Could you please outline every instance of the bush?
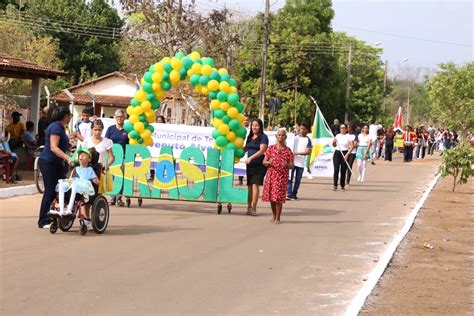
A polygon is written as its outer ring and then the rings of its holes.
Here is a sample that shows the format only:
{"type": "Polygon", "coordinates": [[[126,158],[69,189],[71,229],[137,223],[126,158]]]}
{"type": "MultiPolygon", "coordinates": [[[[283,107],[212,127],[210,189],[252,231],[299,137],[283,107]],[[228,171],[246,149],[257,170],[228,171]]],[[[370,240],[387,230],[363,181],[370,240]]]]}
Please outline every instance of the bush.
{"type": "Polygon", "coordinates": [[[467,183],[469,178],[474,175],[474,150],[466,144],[457,146],[452,149],[446,151],[443,155],[442,160],[442,164],[440,167],[441,176],[444,177],[451,175],[453,176],[453,187],[452,191],[454,192],[457,184],[461,185],[467,183]]]}

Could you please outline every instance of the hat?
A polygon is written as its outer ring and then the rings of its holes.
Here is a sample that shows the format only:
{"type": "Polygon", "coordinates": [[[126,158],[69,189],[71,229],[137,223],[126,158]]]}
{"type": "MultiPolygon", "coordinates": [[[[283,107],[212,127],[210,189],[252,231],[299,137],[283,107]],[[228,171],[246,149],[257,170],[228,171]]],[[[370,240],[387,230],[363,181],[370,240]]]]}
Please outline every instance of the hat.
{"type": "Polygon", "coordinates": [[[87,148],[84,148],[80,147],[82,148],[77,149],[77,156],[78,156],[82,153],[86,153],[91,159],[92,157],[91,151],[87,148]]]}
{"type": "Polygon", "coordinates": [[[22,116],[22,114],[16,111],[15,110],[12,114],[12,117],[17,117],[22,116]]]}

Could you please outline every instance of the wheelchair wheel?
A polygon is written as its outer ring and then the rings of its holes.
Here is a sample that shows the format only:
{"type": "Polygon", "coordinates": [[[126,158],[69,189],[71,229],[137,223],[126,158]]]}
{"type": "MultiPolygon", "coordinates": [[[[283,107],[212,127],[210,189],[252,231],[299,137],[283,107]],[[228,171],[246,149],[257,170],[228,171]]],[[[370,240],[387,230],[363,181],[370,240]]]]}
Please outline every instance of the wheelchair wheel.
{"type": "Polygon", "coordinates": [[[138,198],[138,206],[141,207],[143,202],[143,199],[142,198],[138,198]]]}
{"type": "Polygon", "coordinates": [[[131,203],[131,199],[130,198],[126,198],[126,204],[127,208],[130,208],[131,203]]]}
{"type": "Polygon", "coordinates": [[[98,234],[104,233],[107,227],[109,219],[109,206],[107,201],[104,196],[98,196],[94,201],[91,210],[92,229],[98,234]]]}
{"type": "Polygon", "coordinates": [[[74,223],[74,218],[71,218],[63,217],[58,219],[59,228],[62,232],[66,232],[70,230],[74,223]]]}
{"type": "Polygon", "coordinates": [[[88,229],[86,224],[82,221],[81,220],[80,233],[83,236],[87,234],[88,229]]]}
{"type": "Polygon", "coordinates": [[[230,203],[228,203],[227,206],[228,213],[231,213],[232,208],[232,204],[230,203]]]}
{"type": "Polygon", "coordinates": [[[58,228],[58,224],[56,219],[55,219],[51,222],[50,227],[50,229],[49,230],[51,234],[55,234],[58,228]]]}
{"type": "Polygon", "coordinates": [[[222,203],[219,202],[217,206],[217,213],[220,214],[222,213],[222,207],[223,209],[222,204],[222,203]]]}
{"type": "Polygon", "coordinates": [[[34,173],[34,175],[36,187],[39,193],[42,194],[44,193],[44,186],[43,177],[41,171],[40,172],[39,168],[35,168],[34,173]]]}

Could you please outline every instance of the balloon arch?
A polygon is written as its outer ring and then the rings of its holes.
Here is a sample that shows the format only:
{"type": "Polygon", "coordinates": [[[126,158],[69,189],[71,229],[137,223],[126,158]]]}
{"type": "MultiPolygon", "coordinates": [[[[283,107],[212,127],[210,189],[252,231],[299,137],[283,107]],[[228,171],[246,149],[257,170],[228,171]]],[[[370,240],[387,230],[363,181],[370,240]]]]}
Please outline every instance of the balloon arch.
{"type": "Polygon", "coordinates": [[[214,147],[221,149],[233,149],[236,160],[244,156],[244,141],[247,131],[243,124],[245,118],[243,114],[244,106],[240,101],[235,79],[231,78],[226,68],[216,69],[212,58],[202,57],[197,51],[187,55],[179,52],[173,57],[166,57],[156,64],[151,65],[141,80],[141,86],[131,101],[131,105],[126,108],[129,118],[124,127],[128,134],[130,145],[142,144],[148,146],[153,145],[152,134],[155,128],[150,124],[155,122],[155,110],[160,109],[160,103],[171,88],[177,85],[183,80],[187,80],[193,85],[196,92],[209,96],[213,120],[211,122],[215,129],[211,134],[215,140],[214,147]]]}

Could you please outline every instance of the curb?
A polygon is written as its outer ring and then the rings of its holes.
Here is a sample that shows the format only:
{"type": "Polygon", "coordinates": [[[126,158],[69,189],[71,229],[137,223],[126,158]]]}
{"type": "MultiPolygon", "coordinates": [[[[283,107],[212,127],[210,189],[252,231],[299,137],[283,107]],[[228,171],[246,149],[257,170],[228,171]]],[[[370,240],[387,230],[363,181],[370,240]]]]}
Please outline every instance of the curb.
{"type": "Polygon", "coordinates": [[[382,255],[377,265],[371,272],[367,280],[362,288],[358,292],[344,313],[347,316],[358,315],[364,305],[367,298],[375,287],[386,269],[398,247],[412,226],[417,215],[433,189],[440,177],[439,173],[428,186],[423,195],[411,212],[407,218],[404,225],[389,245],[385,252],[382,255]]]}
{"type": "Polygon", "coordinates": [[[0,198],[8,198],[16,196],[25,195],[30,195],[38,193],[38,191],[35,184],[32,185],[20,186],[16,187],[12,187],[8,188],[0,189],[0,198]]]}

